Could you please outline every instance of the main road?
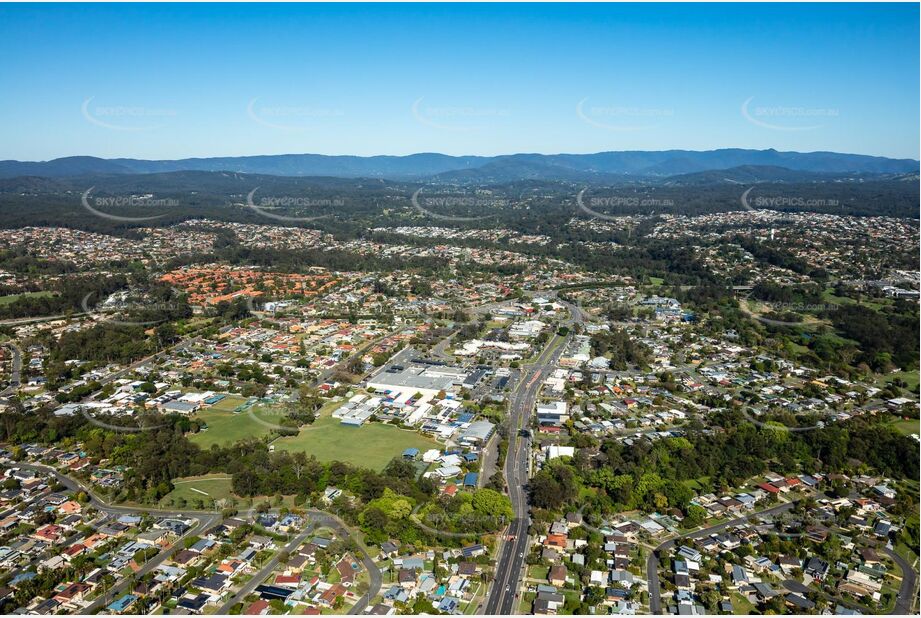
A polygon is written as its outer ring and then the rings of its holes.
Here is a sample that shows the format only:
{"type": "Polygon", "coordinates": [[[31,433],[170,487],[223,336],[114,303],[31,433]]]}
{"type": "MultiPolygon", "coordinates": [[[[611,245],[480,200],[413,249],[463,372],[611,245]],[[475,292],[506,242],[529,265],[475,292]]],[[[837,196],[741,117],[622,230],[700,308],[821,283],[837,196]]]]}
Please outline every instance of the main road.
{"type": "MultiPolygon", "coordinates": [[[[501,546],[495,577],[483,613],[493,615],[509,615],[515,613],[522,572],[529,543],[529,505],[526,487],[529,477],[530,440],[520,435],[522,429],[527,429],[544,379],[552,372],[571,337],[554,334],[550,341],[533,362],[523,366],[518,384],[511,396],[509,406],[509,444],[504,469],[508,493],[514,512],[514,518],[507,530],[505,540],[501,546]]],[[[581,323],[584,318],[582,312],[569,307],[575,322],[581,323]]]]}

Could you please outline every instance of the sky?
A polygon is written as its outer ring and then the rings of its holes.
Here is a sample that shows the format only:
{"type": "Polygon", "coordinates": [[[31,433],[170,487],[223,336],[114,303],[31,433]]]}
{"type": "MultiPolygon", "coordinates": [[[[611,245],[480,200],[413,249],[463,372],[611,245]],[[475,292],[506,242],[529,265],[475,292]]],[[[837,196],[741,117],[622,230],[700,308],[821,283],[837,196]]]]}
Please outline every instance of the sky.
{"type": "Polygon", "coordinates": [[[294,153],[373,155],[425,152],[488,155],[522,152],[583,153],[611,150],[717,149],[726,147],[855,153],[919,159],[919,6],[915,4],[723,4],[297,5],[209,4],[205,5],[0,5],[0,159],[41,160],[74,155],[152,159],[294,153]]]}

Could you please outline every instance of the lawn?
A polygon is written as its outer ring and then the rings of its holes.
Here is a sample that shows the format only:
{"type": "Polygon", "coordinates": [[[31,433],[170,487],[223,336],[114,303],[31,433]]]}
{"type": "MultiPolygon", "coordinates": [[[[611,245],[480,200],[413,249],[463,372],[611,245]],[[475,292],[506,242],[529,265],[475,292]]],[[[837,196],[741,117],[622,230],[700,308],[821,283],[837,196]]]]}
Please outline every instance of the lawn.
{"type": "MultiPolygon", "coordinates": [[[[195,509],[203,508],[208,509],[212,508],[212,500],[230,499],[229,505],[235,505],[240,508],[267,502],[272,506],[277,506],[276,496],[257,496],[250,498],[240,497],[232,492],[232,480],[229,474],[221,473],[213,473],[200,476],[181,477],[173,480],[174,490],[162,498],[159,503],[160,508],[181,508],[181,500],[185,500],[184,507],[195,509]]],[[[284,495],[280,505],[289,508],[296,506],[296,495],[284,495]]]]}
{"type": "Polygon", "coordinates": [[[921,422],[917,419],[908,419],[906,420],[897,420],[892,423],[892,426],[904,435],[917,434],[921,435],[921,422]]]}
{"type": "Polygon", "coordinates": [[[529,568],[528,573],[528,577],[532,579],[539,580],[545,583],[549,574],[550,566],[534,565],[529,568]]]}
{"type": "Polygon", "coordinates": [[[746,597],[739,593],[734,593],[730,594],[730,599],[733,605],[733,614],[754,614],[756,609],[755,607],[746,597]]]}
{"type": "MultiPolygon", "coordinates": [[[[764,317],[766,320],[773,319],[769,316],[774,310],[769,303],[752,300],[743,300],[739,302],[742,309],[756,319],[764,317]]],[[[809,328],[814,328],[819,325],[829,323],[809,313],[796,311],[795,313],[799,316],[799,320],[790,325],[806,329],[809,328]]],[[[777,313],[784,313],[781,309],[777,313]]]]}
{"type": "Polygon", "coordinates": [[[210,448],[212,444],[224,446],[233,444],[240,440],[253,437],[258,438],[269,434],[276,425],[280,424],[285,412],[279,408],[256,406],[244,411],[236,413],[231,411],[246,400],[228,397],[212,407],[201,410],[193,417],[205,422],[209,428],[196,434],[188,435],[191,441],[203,448],[210,448]]]}
{"type": "MultiPolygon", "coordinates": [[[[825,303],[833,305],[851,305],[858,304],[858,300],[848,297],[844,297],[835,295],[833,289],[826,289],[822,295],[822,299],[825,303]]],[[[878,310],[890,304],[884,299],[876,299],[872,300],[864,299],[859,304],[866,307],[878,310]]]]}
{"type": "Polygon", "coordinates": [[[908,385],[907,389],[912,392],[916,392],[919,384],[919,370],[914,370],[912,371],[902,371],[890,373],[883,376],[880,380],[881,384],[889,383],[897,379],[900,379],[908,385]]]}
{"type": "Polygon", "coordinates": [[[343,461],[354,465],[377,470],[382,470],[390,460],[401,455],[406,448],[414,447],[423,451],[433,448],[442,448],[437,442],[413,431],[403,430],[379,423],[367,423],[359,427],[343,425],[336,419],[329,416],[321,416],[311,425],[303,427],[297,436],[277,438],[272,444],[276,449],[307,453],[314,456],[321,461],[343,461]]]}
{"type": "Polygon", "coordinates": [[[228,394],[218,402],[206,409],[209,411],[222,412],[232,412],[247,401],[247,398],[237,395],[228,394]]]}
{"type": "Polygon", "coordinates": [[[784,341],[785,346],[790,352],[799,356],[810,352],[808,347],[789,340],[784,341]]]}
{"type": "Polygon", "coordinates": [[[481,582],[478,582],[470,601],[465,604],[462,603],[463,609],[463,613],[466,615],[476,614],[486,590],[486,585],[481,582]]]}
{"type": "Polygon", "coordinates": [[[194,505],[198,499],[204,501],[205,508],[210,506],[211,500],[225,499],[232,496],[232,483],[229,475],[222,473],[201,476],[178,478],[173,481],[175,489],[161,499],[160,505],[167,508],[178,505],[180,499],[184,499],[186,505],[194,505]]]}
{"type": "Polygon", "coordinates": [[[519,603],[519,614],[527,614],[531,613],[534,599],[535,599],[536,595],[534,592],[526,592],[521,595],[519,603]]]}
{"type": "Polygon", "coordinates": [[[683,484],[693,491],[700,493],[706,493],[709,489],[710,477],[704,476],[697,479],[691,479],[683,481],[683,484]]]}
{"type": "Polygon", "coordinates": [[[0,296],[0,306],[8,305],[16,301],[21,298],[26,298],[33,297],[31,298],[50,297],[54,295],[50,292],[46,291],[40,291],[38,292],[26,292],[19,294],[0,296]]]}

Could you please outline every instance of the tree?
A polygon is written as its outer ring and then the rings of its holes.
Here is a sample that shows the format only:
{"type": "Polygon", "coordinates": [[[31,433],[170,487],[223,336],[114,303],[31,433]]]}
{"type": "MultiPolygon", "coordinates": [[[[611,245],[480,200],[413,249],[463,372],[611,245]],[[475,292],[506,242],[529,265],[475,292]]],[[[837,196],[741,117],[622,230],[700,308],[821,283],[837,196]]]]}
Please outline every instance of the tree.
{"type": "Polygon", "coordinates": [[[473,495],[472,504],[475,511],[482,515],[487,515],[503,521],[505,520],[501,518],[511,519],[514,514],[509,497],[498,492],[492,489],[484,488],[475,491],[473,495]]]}
{"type": "Polygon", "coordinates": [[[702,507],[692,504],[687,507],[684,520],[682,521],[682,525],[687,528],[692,528],[703,524],[707,517],[707,511],[702,507]]]}
{"type": "Polygon", "coordinates": [[[560,485],[552,475],[546,470],[542,470],[531,479],[529,486],[531,503],[538,508],[551,509],[558,509],[563,503],[563,497],[560,485]]]}
{"type": "Polygon", "coordinates": [[[708,588],[700,594],[701,601],[706,608],[712,613],[716,613],[718,608],[719,603],[721,600],[721,596],[717,590],[713,588],[708,588]]]}

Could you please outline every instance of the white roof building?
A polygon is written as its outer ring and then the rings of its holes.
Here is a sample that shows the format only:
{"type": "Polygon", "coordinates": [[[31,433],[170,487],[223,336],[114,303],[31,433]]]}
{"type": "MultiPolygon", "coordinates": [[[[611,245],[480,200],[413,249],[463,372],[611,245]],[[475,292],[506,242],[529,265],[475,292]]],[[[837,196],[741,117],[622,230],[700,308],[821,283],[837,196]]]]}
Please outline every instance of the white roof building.
{"type": "Polygon", "coordinates": [[[549,460],[561,457],[573,457],[575,453],[575,448],[571,446],[548,445],[544,450],[546,459],[549,460]]]}

